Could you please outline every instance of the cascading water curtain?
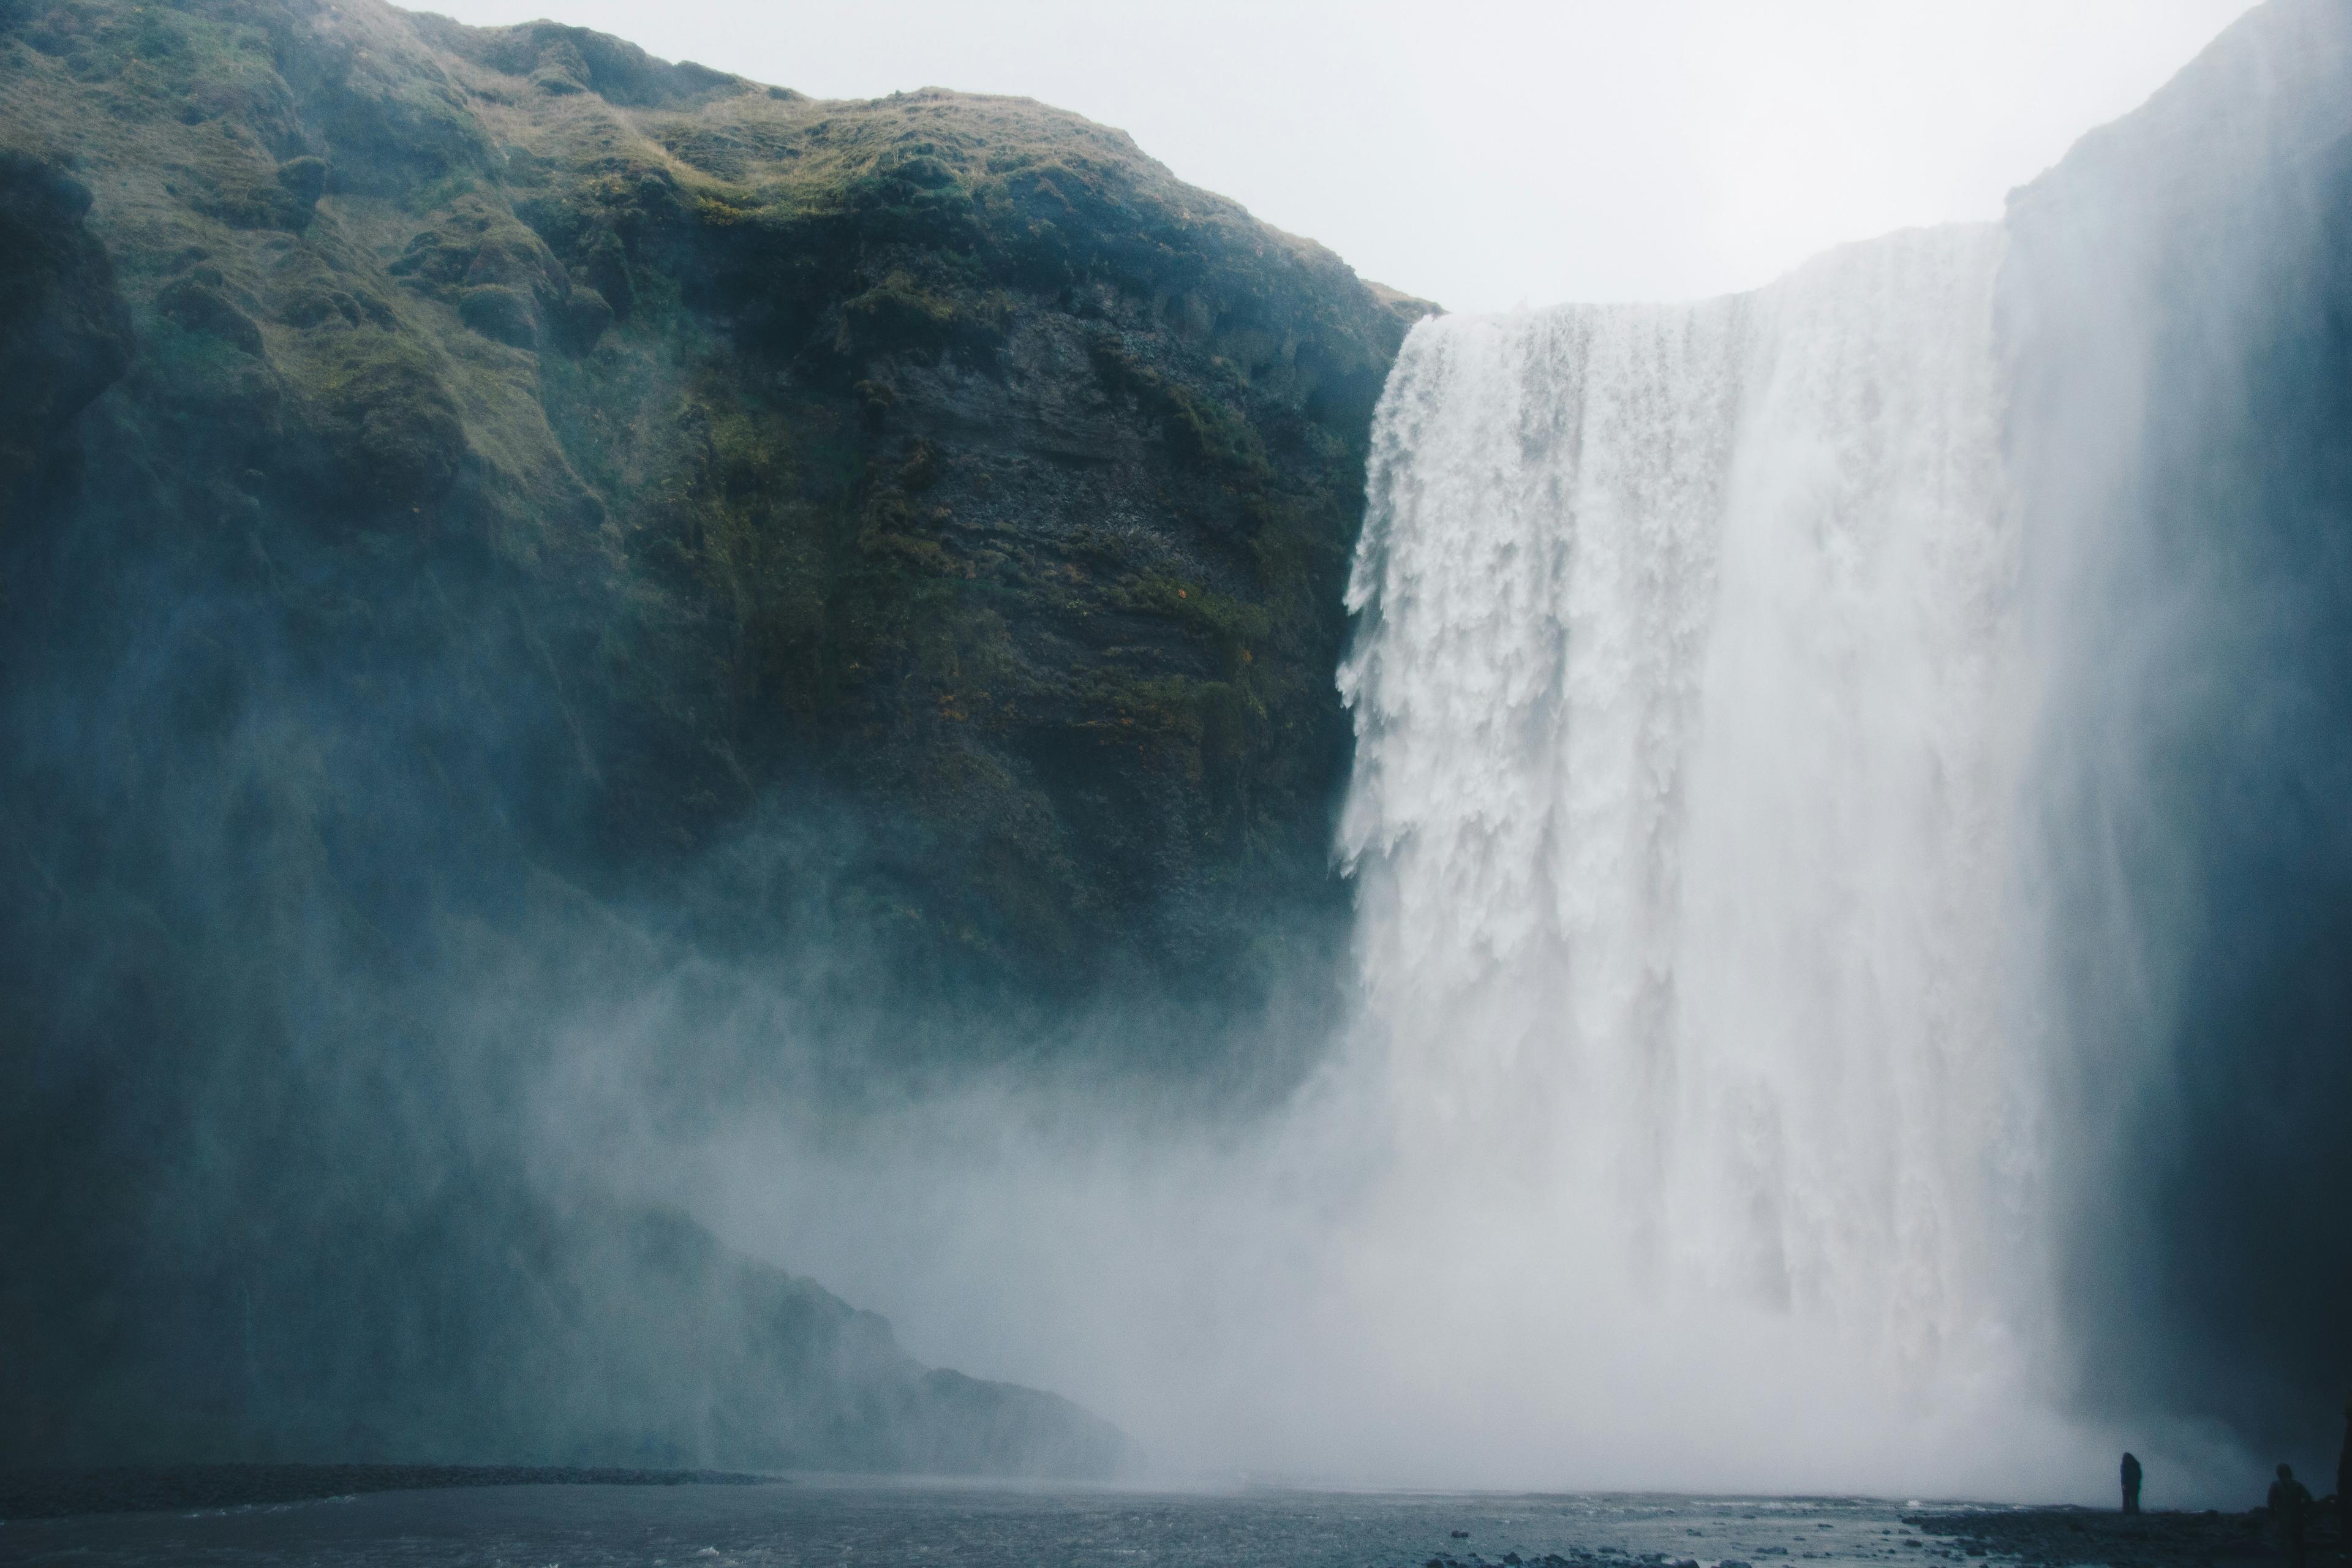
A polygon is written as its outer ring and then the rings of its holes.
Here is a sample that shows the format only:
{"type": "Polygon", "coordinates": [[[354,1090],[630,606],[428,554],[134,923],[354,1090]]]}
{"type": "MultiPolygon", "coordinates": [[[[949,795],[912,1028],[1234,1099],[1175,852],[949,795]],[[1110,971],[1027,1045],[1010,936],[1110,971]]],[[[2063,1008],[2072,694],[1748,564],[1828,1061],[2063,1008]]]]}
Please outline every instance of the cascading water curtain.
{"type": "Polygon", "coordinates": [[[1832,253],[1759,293],[1685,307],[1579,307],[1419,326],[1392,375],[1375,433],[1369,514],[1349,595],[1362,629],[1341,680],[1360,736],[1340,850],[1358,873],[1366,1022],[1406,1159],[1433,1171],[1504,1163],[1570,1235],[1664,1300],[1719,1300],[1828,1322],[1878,1377],[1915,1385],[2001,1352],[2018,1208],[2032,1182],[2032,1096],[2010,1050],[2001,948],[2018,731],[2012,606],[2019,548],[2002,472],[1993,299],[2003,239],[1993,226],[1911,231],[1832,253]]]}

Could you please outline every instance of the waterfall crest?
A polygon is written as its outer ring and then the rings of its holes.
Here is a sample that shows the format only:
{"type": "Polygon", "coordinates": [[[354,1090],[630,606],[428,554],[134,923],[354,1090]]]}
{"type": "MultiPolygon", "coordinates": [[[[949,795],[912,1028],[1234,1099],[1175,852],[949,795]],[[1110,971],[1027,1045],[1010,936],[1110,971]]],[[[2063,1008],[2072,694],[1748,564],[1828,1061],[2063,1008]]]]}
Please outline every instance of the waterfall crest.
{"type": "Polygon", "coordinates": [[[2001,405],[1992,306],[2004,239],[1991,226],[1911,231],[1836,251],[1758,293],[1686,306],[1576,307],[1421,324],[1392,374],[1375,428],[1368,516],[1349,594],[1360,637],[1340,677],[1360,741],[1339,847],[1358,874],[1368,1050],[1378,1054],[1401,1144],[1437,1161],[1497,1163],[1544,1196],[1559,1226],[1656,1297],[1727,1300],[1823,1320],[1909,1384],[1935,1375],[1954,1347],[2001,1337],[2000,1304],[1985,1297],[2030,1172],[1998,981],[2016,742],[2000,689],[2011,676],[2018,538],[2000,459],[2001,405]]]}

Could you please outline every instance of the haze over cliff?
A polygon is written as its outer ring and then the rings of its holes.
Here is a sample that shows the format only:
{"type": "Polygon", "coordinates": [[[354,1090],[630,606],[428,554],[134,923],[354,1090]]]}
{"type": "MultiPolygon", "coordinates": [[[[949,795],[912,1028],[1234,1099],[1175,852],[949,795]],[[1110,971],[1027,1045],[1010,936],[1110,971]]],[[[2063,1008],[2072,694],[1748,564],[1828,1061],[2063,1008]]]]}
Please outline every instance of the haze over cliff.
{"type": "Polygon", "coordinates": [[[0,11],[6,523],[5,1184],[6,1453],[19,1461],[216,1454],[483,1456],[1097,1471],[1118,1458],[1116,1436],[1064,1406],[912,1368],[878,1323],[630,1205],[594,1129],[532,1124],[533,1089],[633,1001],[663,994],[677,1007],[645,1114],[694,1120],[718,1099],[888,1095],[897,1073],[960,1071],[1074,1037],[1043,1026],[1116,998],[1163,998],[1169,1023],[1102,1050],[1178,1084],[1215,1080],[1276,990],[1324,1008],[1345,905],[1324,847],[1346,731],[1330,683],[1370,410],[1409,318],[1322,251],[1174,180],[1120,135],[1034,103],[940,93],[824,104],[553,24],[481,31],[370,3],[73,4],[0,11]]]}

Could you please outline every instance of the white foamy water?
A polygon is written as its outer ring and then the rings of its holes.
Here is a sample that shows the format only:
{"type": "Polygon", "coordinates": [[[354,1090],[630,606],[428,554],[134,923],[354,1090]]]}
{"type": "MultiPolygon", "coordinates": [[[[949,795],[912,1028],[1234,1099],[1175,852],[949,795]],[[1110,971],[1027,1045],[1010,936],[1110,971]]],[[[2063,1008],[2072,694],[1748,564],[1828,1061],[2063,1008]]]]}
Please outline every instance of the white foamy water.
{"type": "Polygon", "coordinates": [[[2014,1219],[2032,1155],[2005,1037],[2000,953],[2015,733],[2010,679],[2018,547],[1999,459],[2000,401],[1992,315],[2000,231],[1973,226],[1908,232],[1833,252],[1759,293],[1686,306],[1582,307],[1423,323],[1392,374],[1375,431],[1369,513],[1349,596],[1365,623],[1341,681],[1360,737],[1340,847],[1358,871],[1367,1032],[1412,1183],[1434,1192],[1466,1165],[1499,1174],[1509,1205],[1664,1311],[1725,1305],[1819,1325],[1890,1392],[1984,1375],[2007,1345],[2014,1219]]]}

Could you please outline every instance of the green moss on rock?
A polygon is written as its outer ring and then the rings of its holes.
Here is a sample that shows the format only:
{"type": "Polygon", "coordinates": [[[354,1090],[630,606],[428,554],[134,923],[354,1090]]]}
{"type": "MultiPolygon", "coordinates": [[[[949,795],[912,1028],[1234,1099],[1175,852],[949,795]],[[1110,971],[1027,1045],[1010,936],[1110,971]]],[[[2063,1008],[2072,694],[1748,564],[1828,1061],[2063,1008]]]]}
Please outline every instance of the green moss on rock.
{"type": "Polygon", "coordinates": [[[160,505],[223,531],[222,568],[281,523],[355,551],[419,550],[411,578],[432,583],[495,567],[549,687],[593,830],[573,841],[572,873],[616,888],[681,875],[760,810],[820,796],[862,814],[877,848],[843,871],[842,908],[866,910],[908,973],[984,978],[992,993],[1070,994],[1137,976],[1234,983],[1258,921],[1340,909],[1324,846],[1348,739],[1332,686],[1370,407],[1417,304],[1365,286],[1338,258],[1173,177],[1118,132],[1029,101],[930,90],[860,102],[815,101],[550,22],[480,30],[362,0],[325,8],[290,0],[68,1],[0,22],[0,143],[89,182],[89,231],[111,255],[151,343],[110,416],[160,505]]]}

